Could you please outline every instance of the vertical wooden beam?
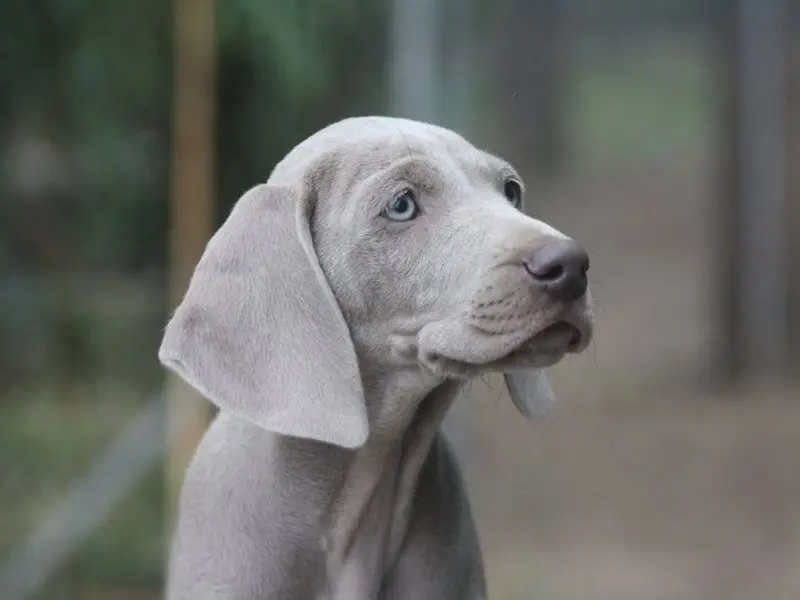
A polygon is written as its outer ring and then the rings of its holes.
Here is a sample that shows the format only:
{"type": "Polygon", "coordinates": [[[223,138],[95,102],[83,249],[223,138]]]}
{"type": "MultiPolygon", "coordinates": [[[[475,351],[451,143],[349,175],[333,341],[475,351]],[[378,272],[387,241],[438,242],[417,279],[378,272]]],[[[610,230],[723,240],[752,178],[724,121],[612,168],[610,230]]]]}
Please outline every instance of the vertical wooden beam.
{"type": "Polygon", "coordinates": [[[497,78],[502,91],[501,106],[504,117],[504,127],[516,137],[512,147],[501,149],[513,162],[538,169],[542,175],[555,174],[565,166],[568,153],[568,136],[565,109],[567,56],[564,23],[565,2],[558,0],[503,0],[498,6],[497,29],[494,34],[497,45],[497,78]]]}
{"type": "Polygon", "coordinates": [[[725,150],[728,154],[724,174],[724,202],[722,208],[724,227],[723,308],[725,333],[721,350],[726,374],[730,379],[783,367],[788,347],[788,312],[789,250],[786,229],[789,171],[788,153],[788,16],[789,0],[734,0],[725,4],[731,11],[726,17],[729,57],[725,100],[727,115],[724,138],[725,150]]]}
{"type": "Polygon", "coordinates": [[[393,0],[390,26],[391,32],[389,84],[389,110],[392,115],[436,123],[439,106],[440,50],[438,42],[439,3],[435,0],[393,0]]]}
{"type": "MultiPolygon", "coordinates": [[[[174,0],[174,80],[172,125],[173,129],[169,251],[169,301],[172,308],[182,299],[193,270],[213,230],[215,183],[214,139],[216,70],[214,22],[215,0],[174,0]]],[[[206,400],[176,376],[170,374],[167,384],[168,419],[167,496],[168,534],[172,529],[173,516],[184,472],[210,419],[211,407],[206,400]]]]}
{"type": "Polygon", "coordinates": [[[720,204],[718,228],[719,250],[715,258],[720,276],[718,290],[717,363],[720,381],[727,384],[736,381],[744,369],[741,348],[742,344],[739,323],[740,306],[738,265],[741,246],[737,237],[740,226],[741,213],[736,209],[738,190],[738,175],[741,143],[739,113],[739,98],[737,94],[739,74],[736,58],[738,45],[737,18],[734,0],[721,0],[715,5],[719,7],[719,25],[717,40],[716,56],[720,74],[717,93],[721,115],[719,124],[720,180],[720,204]]]}
{"type": "Polygon", "coordinates": [[[473,128],[475,76],[478,66],[476,59],[480,56],[476,53],[476,41],[474,0],[440,0],[440,22],[443,26],[439,28],[438,40],[439,46],[440,78],[438,83],[441,109],[438,114],[438,124],[455,130],[468,138],[474,134],[473,128]]]}
{"type": "Polygon", "coordinates": [[[790,173],[789,190],[789,213],[787,234],[789,242],[789,308],[790,373],[800,379],[800,39],[800,4],[794,2],[791,6],[789,39],[791,43],[789,73],[789,169],[790,173]]]}
{"type": "Polygon", "coordinates": [[[565,81],[567,64],[563,20],[564,2],[559,0],[537,0],[538,8],[534,25],[538,34],[534,61],[537,65],[535,86],[531,91],[535,100],[531,108],[536,111],[537,135],[534,146],[534,155],[539,166],[547,173],[557,172],[565,166],[567,150],[565,81]]]}

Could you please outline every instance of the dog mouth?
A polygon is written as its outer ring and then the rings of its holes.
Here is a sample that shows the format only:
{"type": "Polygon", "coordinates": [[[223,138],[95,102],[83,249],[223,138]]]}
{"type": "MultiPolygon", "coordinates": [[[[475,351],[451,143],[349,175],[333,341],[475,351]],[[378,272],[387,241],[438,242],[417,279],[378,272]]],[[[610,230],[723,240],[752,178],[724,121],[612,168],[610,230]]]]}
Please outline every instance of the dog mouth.
{"type": "Polygon", "coordinates": [[[576,353],[582,351],[587,345],[590,334],[588,330],[566,320],[559,320],[545,327],[523,342],[512,354],[522,351],[529,351],[538,352],[550,350],[561,350],[567,353],[576,353]]]}
{"type": "Polygon", "coordinates": [[[501,370],[532,367],[541,368],[555,364],[568,354],[582,353],[591,343],[593,329],[591,318],[580,315],[564,315],[544,322],[533,330],[498,335],[485,333],[452,321],[444,321],[423,329],[413,344],[414,353],[436,373],[471,373],[476,369],[501,370]]]}
{"type": "Polygon", "coordinates": [[[499,363],[506,364],[526,363],[532,360],[536,362],[543,360],[548,364],[557,362],[567,354],[576,354],[585,350],[589,345],[591,338],[591,327],[588,323],[559,320],[544,327],[525,339],[517,346],[504,356],[498,360],[499,363]]]}

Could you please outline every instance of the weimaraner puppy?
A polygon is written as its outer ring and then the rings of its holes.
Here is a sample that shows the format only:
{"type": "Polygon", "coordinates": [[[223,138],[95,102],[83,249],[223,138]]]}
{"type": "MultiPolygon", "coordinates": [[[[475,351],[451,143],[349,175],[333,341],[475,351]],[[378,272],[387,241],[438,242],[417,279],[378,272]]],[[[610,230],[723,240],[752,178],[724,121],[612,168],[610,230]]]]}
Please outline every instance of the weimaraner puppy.
{"type": "Polygon", "coordinates": [[[182,300],[166,328],[159,359],[220,408],[189,467],[183,487],[167,582],[168,600],[485,600],[486,588],[479,542],[455,456],[439,428],[458,391],[472,378],[491,372],[505,373],[512,400],[529,417],[545,410],[552,396],[542,369],[586,348],[593,332],[587,254],[572,239],[520,211],[524,184],[510,164],[478,149],[450,130],[409,120],[384,117],[362,117],[336,122],[299,144],[274,169],[267,182],[246,192],[208,244],[182,300]]]}

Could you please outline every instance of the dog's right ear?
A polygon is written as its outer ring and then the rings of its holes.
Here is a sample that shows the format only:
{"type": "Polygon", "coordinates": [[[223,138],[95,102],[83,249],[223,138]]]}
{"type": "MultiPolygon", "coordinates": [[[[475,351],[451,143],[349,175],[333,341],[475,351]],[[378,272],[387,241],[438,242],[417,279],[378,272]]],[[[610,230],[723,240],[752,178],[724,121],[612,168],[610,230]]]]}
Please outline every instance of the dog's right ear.
{"type": "Polygon", "coordinates": [[[363,445],[368,435],[367,416],[357,359],[347,325],[317,260],[310,232],[311,205],[307,196],[290,189],[266,184],[251,189],[239,200],[224,224],[210,240],[189,284],[188,291],[167,326],[159,352],[159,360],[222,409],[275,433],[323,441],[351,449],[363,445]]]}

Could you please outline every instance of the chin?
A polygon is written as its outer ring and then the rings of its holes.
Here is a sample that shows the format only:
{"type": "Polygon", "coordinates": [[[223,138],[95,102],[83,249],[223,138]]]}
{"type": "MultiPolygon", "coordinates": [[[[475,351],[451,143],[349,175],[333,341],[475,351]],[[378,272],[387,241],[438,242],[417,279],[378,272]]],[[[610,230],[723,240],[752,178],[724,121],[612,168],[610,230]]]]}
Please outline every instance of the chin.
{"type": "Polygon", "coordinates": [[[460,330],[461,335],[446,339],[444,328],[429,336],[431,342],[439,343],[420,344],[420,359],[432,372],[449,377],[468,378],[485,373],[549,367],[561,361],[566,355],[583,352],[591,342],[591,324],[587,321],[572,322],[559,320],[538,328],[532,334],[524,335],[488,336],[481,332],[460,330]]]}

